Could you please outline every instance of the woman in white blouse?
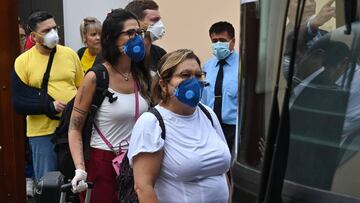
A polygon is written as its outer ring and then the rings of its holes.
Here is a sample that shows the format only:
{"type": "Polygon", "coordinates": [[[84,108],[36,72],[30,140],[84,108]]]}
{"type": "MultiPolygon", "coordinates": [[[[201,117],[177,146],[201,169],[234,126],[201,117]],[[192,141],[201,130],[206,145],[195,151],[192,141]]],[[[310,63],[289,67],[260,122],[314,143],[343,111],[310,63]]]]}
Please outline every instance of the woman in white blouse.
{"type": "Polygon", "coordinates": [[[198,104],[201,97],[205,76],[201,68],[199,58],[190,50],[182,49],[167,54],[160,60],[158,72],[154,82],[153,93],[154,99],[160,101],[156,108],[161,115],[165,124],[166,134],[165,140],[161,138],[161,130],[158,119],[151,113],[144,113],[135,124],[132,134],[128,153],[128,157],[134,171],[135,189],[138,195],[139,201],[148,203],[159,202],[183,203],[187,202],[194,203],[229,202],[229,191],[226,173],[230,166],[230,153],[218,120],[212,110],[206,106],[206,110],[211,114],[211,120],[206,116],[205,111],[201,110],[198,104]]]}

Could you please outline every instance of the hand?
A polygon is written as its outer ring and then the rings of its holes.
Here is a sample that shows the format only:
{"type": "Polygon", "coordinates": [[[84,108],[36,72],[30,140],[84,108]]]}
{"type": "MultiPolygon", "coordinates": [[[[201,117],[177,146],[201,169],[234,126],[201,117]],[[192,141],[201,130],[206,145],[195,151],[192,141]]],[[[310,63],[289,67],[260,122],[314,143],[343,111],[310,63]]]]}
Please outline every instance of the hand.
{"type": "Polygon", "coordinates": [[[331,19],[333,17],[335,17],[335,7],[331,7],[335,0],[329,0],[321,9],[317,15],[312,19],[311,18],[310,25],[312,30],[316,30],[321,26],[331,19]]]}
{"type": "Polygon", "coordinates": [[[85,182],[87,178],[87,174],[84,170],[80,169],[76,169],[75,171],[75,175],[71,182],[72,186],[72,190],[74,194],[75,193],[81,192],[86,190],[88,186],[86,182],[85,182]]]}
{"type": "Polygon", "coordinates": [[[59,101],[55,101],[53,102],[55,110],[58,112],[61,112],[65,109],[66,103],[62,101],[58,100],[59,101]]]}

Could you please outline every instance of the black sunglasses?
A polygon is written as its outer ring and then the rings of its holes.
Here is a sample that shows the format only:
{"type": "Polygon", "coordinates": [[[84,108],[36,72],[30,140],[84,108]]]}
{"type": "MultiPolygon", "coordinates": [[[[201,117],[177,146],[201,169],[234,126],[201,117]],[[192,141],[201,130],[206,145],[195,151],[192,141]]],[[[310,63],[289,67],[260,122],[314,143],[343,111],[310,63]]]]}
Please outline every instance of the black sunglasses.
{"type": "Polygon", "coordinates": [[[125,34],[129,36],[130,37],[132,37],[136,35],[141,35],[139,36],[144,37],[144,35],[145,31],[142,29],[128,29],[130,30],[120,32],[120,36],[121,34],[125,34]]]}

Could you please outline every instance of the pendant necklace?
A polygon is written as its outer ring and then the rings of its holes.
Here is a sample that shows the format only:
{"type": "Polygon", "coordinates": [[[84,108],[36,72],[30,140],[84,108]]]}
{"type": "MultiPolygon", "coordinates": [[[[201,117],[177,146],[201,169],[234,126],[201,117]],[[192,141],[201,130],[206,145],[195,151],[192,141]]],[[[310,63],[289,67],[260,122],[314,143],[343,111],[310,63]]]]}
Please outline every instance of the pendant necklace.
{"type": "Polygon", "coordinates": [[[126,73],[121,73],[121,72],[114,68],[113,69],[117,72],[123,77],[125,81],[128,81],[130,76],[131,72],[129,72],[125,74],[126,73]]]}

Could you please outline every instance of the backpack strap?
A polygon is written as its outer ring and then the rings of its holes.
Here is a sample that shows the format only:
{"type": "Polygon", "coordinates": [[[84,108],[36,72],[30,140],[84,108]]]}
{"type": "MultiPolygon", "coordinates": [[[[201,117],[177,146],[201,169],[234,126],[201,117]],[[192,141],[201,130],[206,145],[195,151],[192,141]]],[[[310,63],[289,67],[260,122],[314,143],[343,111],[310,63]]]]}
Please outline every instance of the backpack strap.
{"type": "Polygon", "coordinates": [[[212,118],[210,113],[203,104],[199,103],[198,105],[203,112],[211,122],[212,126],[214,127],[213,119],[212,118]]]}
{"type": "Polygon", "coordinates": [[[150,108],[149,112],[155,115],[155,116],[159,122],[159,125],[162,131],[161,136],[161,137],[164,141],[166,136],[166,131],[164,122],[162,117],[159,111],[154,107],[153,107],[151,108],[150,108]]]}
{"type": "Polygon", "coordinates": [[[86,49],[86,47],[81,47],[83,48],[80,48],[77,52],[78,55],[80,60],[81,60],[83,56],[86,49]]]}
{"type": "Polygon", "coordinates": [[[99,108],[106,96],[107,97],[108,97],[110,103],[111,103],[117,100],[117,97],[113,97],[114,93],[112,93],[108,91],[109,83],[109,75],[107,70],[104,65],[100,64],[97,64],[87,71],[87,72],[92,71],[95,73],[96,77],[96,90],[93,96],[92,107],[91,105],[91,110],[96,112],[98,108],[99,108]]]}
{"type": "MultiPolygon", "coordinates": [[[[88,126],[89,128],[90,124],[92,128],[95,115],[98,109],[101,105],[106,96],[107,97],[109,98],[109,102],[111,103],[117,99],[117,97],[114,98],[112,94],[108,91],[109,81],[109,75],[107,69],[101,64],[96,64],[90,69],[86,72],[92,71],[95,73],[96,77],[96,88],[95,92],[93,96],[92,103],[88,117],[86,121],[87,125],[85,126],[83,130],[88,126]]],[[[85,160],[89,160],[90,152],[90,144],[91,136],[89,133],[85,133],[83,132],[84,158],[85,160]]]]}

